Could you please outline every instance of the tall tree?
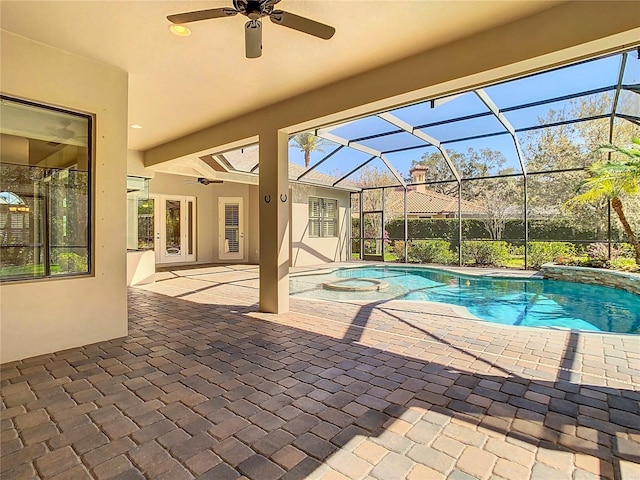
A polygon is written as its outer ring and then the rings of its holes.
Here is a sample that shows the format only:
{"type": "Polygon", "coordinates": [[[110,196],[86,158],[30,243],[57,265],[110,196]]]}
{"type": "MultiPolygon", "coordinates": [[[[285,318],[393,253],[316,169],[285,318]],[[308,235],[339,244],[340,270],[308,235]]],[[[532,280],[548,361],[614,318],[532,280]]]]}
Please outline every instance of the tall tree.
{"type": "Polygon", "coordinates": [[[604,145],[599,150],[603,152],[621,155],[622,159],[613,156],[605,161],[599,161],[591,165],[588,169],[589,177],[579,184],[577,190],[578,194],[568,202],[569,206],[606,199],[610,201],[612,209],[615,211],[626,234],[635,251],[636,263],[640,265],[640,244],[626,217],[623,206],[623,199],[627,196],[639,195],[640,191],[640,139],[634,138],[630,148],[620,147],[612,145],[604,145]]]}
{"type": "Polygon", "coordinates": [[[491,236],[493,240],[502,240],[507,220],[523,216],[523,179],[520,177],[508,177],[506,178],[498,178],[490,180],[484,180],[485,184],[478,188],[478,192],[473,201],[478,204],[483,214],[478,220],[482,223],[485,229],[491,236]]]}
{"type": "Polygon", "coordinates": [[[294,135],[290,140],[291,145],[298,148],[304,155],[305,168],[309,168],[311,157],[311,153],[315,151],[324,152],[324,147],[327,143],[327,141],[308,132],[294,135]]]}
{"type": "MultiPolygon", "coordinates": [[[[487,176],[493,173],[500,173],[502,167],[506,163],[506,159],[502,153],[497,150],[468,148],[466,152],[450,151],[449,155],[461,178],[468,179],[487,176]]],[[[457,195],[457,183],[453,174],[442,156],[439,152],[425,153],[420,160],[412,162],[412,166],[419,165],[426,166],[427,170],[425,174],[426,181],[436,181],[451,180],[451,183],[438,183],[427,186],[436,192],[448,195],[457,195]]],[[[470,182],[469,187],[473,190],[473,186],[470,182]]]]}
{"type": "MultiPolygon", "coordinates": [[[[586,178],[585,171],[572,171],[554,172],[555,170],[578,169],[586,168],[591,164],[605,159],[605,153],[597,150],[599,145],[609,142],[610,122],[609,118],[566,124],[560,123],[572,119],[589,118],[611,112],[612,98],[610,93],[567,101],[562,108],[548,111],[545,116],[539,118],[539,125],[555,124],[558,126],[536,129],[519,134],[528,173],[528,197],[529,215],[531,219],[560,218],[565,226],[584,230],[587,222],[594,232],[595,239],[602,240],[607,239],[607,202],[605,198],[587,203],[574,204],[570,210],[564,207],[573,195],[577,184],[586,178]]],[[[622,144],[630,138],[640,135],[639,128],[632,123],[622,119],[616,119],[614,126],[612,144],[622,144]]],[[[626,213],[631,224],[640,225],[640,208],[635,211],[631,209],[626,213]]],[[[626,110],[633,106],[623,104],[630,97],[622,97],[619,109],[626,110]]]]}

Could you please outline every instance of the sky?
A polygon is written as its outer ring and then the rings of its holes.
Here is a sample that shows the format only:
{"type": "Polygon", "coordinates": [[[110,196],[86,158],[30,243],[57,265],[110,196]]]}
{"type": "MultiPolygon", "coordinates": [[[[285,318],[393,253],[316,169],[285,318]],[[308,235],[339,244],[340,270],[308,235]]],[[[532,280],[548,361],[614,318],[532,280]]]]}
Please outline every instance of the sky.
{"type": "MultiPolygon", "coordinates": [[[[501,152],[508,162],[505,166],[520,171],[518,158],[512,137],[473,91],[438,100],[434,109],[428,101],[392,110],[391,114],[443,143],[443,148],[450,152],[465,152],[471,147],[478,150],[487,148],[501,152]],[[438,125],[431,124],[461,117],[485,113],[482,117],[438,125]],[[502,133],[488,138],[458,141],[463,138],[492,133],[502,133]]],[[[516,106],[599,88],[616,86],[618,79],[623,54],[618,54],[490,86],[483,89],[500,111],[516,106]]],[[[420,160],[423,154],[438,151],[406,131],[396,134],[358,141],[363,145],[384,152],[402,148],[416,146],[420,149],[384,154],[401,175],[406,178],[413,161],[420,160]]],[[[370,116],[352,122],[332,127],[330,133],[351,141],[355,139],[397,130],[395,126],[376,116],[370,116]]],[[[318,172],[330,174],[339,178],[349,172],[361,163],[371,158],[370,154],[343,148],[317,168],[318,172]]],[[[570,104],[566,100],[550,104],[502,112],[516,130],[540,124],[540,119],[546,117],[550,109],[558,111],[570,104]]],[[[633,51],[628,54],[622,85],[640,84],[640,62],[637,52],[633,51]]],[[[640,116],[640,95],[623,91],[625,113],[640,116]]],[[[339,146],[328,142],[323,151],[312,152],[312,166],[339,146]]],[[[304,165],[303,153],[290,144],[288,161],[304,165]]],[[[368,165],[383,169],[387,167],[377,158],[368,165]]],[[[612,106],[614,95],[612,91],[608,93],[612,106]]],[[[610,109],[603,113],[610,114],[610,109]]]]}

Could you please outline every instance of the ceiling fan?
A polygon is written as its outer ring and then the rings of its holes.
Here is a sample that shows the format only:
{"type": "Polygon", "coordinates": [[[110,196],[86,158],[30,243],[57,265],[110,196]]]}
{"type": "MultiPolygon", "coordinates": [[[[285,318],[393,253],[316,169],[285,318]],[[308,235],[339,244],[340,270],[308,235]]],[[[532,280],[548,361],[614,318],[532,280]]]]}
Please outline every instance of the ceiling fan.
{"type": "Polygon", "coordinates": [[[85,142],[88,137],[87,135],[82,135],[76,134],[77,125],[72,124],[72,121],[65,119],[57,122],[57,124],[51,127],[46,130],[47,134],[52,137],[47,143],[49,146],[57,146],[66,143],[71,142],[71,143],[80,141],[85,142]]]}
{"type": "Polygon", "coordinates": [[[185,183],[190,184],[199,184],[207,186],[207,185],[216,184],[222,184],[223,180],[212,179],[203,177],[198,177],[197,179],[193,180],[185,180],[185,183]]]}
{"type": "Polygon", "coordinates": [[[197,180],[198,183],[207,186],[205,185],[216,184],[222,184],[223,182],[223,180],[218,180],[205,178],[203,177],[199,177],[197,180]]]}
{"type": "Polygon", "coordinates": [[[281,0],[233,0],[233,8],[217,8],[176,14],[167,16],[168,20],[175,24],[182,24],[209,19],[234,16],[240,13],[250,19],[245,25],[245,46],[247,58],[259,58],[262,53],[262,31],[261,18],[268,16],[273,23],[283,26],[327,40],[335,34],[335,28],[291,13],[279,10],[274,10],[274,6],[281,0]]]}

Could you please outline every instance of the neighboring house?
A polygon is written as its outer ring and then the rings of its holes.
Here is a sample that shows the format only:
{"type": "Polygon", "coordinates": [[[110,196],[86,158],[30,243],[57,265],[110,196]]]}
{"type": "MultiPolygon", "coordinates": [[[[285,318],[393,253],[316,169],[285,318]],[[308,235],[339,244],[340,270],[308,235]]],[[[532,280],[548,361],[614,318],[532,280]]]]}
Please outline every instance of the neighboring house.
{"type": "MultiPolygon", "coordinates": [[[[144,168],[140,159],[132,155],[129,161],[128,216],[129,282],[133,284],[151,280],[154,265],[220,263],[259,263],[258,196],[258,147],[254,145],[217,155],[207,155],[194,159],[181,159],[154,169],[144,168]],[[141,253],[153,249],[154,255],[141,253]]],[[[301,180],[296,179],[306,170],[301,165],[289,163],[290,191],[290,265],[297,266],[348,260],[350,194],[352,189],[331,186],[336,178],[317,172],[311,172],[301,180]]]]}
{"type": "MultiPolygon", "coordinates": [[[[195,41],[184,57],[195,58],[203,65],[216,65],[208,74],[175,68],[171,59],[179,54],[162,39],[166,33],[164,15],[155,10],[154,21],[137,22],[152,29],[138,36],[150,50],[142,52],[147,62],[138,65],[129,41],[108,41],[106,32],[127,32],[119,21],[131,21],[130,15],[104,15],[105,6],[114,2],[88,2],[80,8],[69,2],[3,2],[1,73],[2,93],[11,99],[2,102],[2,134],[22,137],[16,142],[0,141],[2,166],[12,162],[43,173],[36,179],[25,176],[32,191],[57,189],[55,201],[38,210],[28,202],[33,198],[15,190],[30,208],[30,219],[40,210],[38,235],[33,244],[50,242],[32,279],[2,278],[0,362],[7,362],[124,336],[128,333],[126,274],[134,254],[155,264],[153,251],[126,253],[127,247],[141,248],[164,239],[164,260],[184,263],[221,261],[221,255],[242,254],[250,262],[260,257],[260,311],[278,313],[288,310],[288,277],[279,261],[282,246],[289,247],[283,232],[290,231],[293,263],[311,262],[312,257],[345,258],[344,237],[312,236],[309,231],[332,233],[329,199],[337,199],[339,235],[345,234],[343,216],[348,206],[348,191],[316,185],[311,175],[291,182],[291,202],[258,218],[259,193],[255,172],[232,171],[219,162],[220,171],[198,158],[183,158],[208,149],[218,152],[240,142],[259,140],[270,168],[262,174],[262,187],[275,183],[284,164],[287,133],[334,123],[414,101],[531,72],[638,43],[633,2],[616,2],[616,13],[598,18],[597,29],[590,17],[607,2],[563,2],[541,10],[514,12],[513,23],[487,21],[474,31],[445,29],[448,35],[412,49],[368,49],[378,57],[364,58],[344,71],[307,77],[295,85],[283,84],[270,95],[255,101],[229,99],[226,106],[216,103],[216,97],[192,95],[190,87],[199,83],[213,92],[226,90],[215,85],[216,77],[248,63],[242,55],[226,55],[222,66],[210,56],[194,54],[195,41]],[[138,87],[142,78],[159,87],[171,99],[180,91],[180,106],[189,122],[179,126],[170,121],[175,113],[138,87]],[[160,121],[146,143],[136,141],[134,110],[160,121]],[[69,14],[77,12],[96,34],[91,43],[78,32],[69,30],[69,14]],[[59,249],[68,249],[67,272],[52,271],[59,249]],[[52,158],[63,162],[61,168],[41,164],[43,148],[57,149],[52,158]],[[286,206],[295,220],[298,210],[306,212],[307,218],[289,229],[286,206]],[[54,14],[48,22],[37,16],[45,4],[54,14]],[[515,34],[542,30],[550,33],[541,38],[515,34]],[[223,180],[222,184],[200,185],[198,178],[223,180]],[[126,197],[127,176],[151,179],[133,181],[126,197]],[[220,208],[229,221],[220,229],[220,208]],[[163,215],[156,209],[155,200],[163,204],[163,215]],[[204,105],[197,116],[189,108],[204,105]],[[9,128],[9,118],[17,120],[16,128],[9,128]],[[241,197],[242,208],[229,200],[241,197]],[[165,232],[156,230],[157,222],[165,225],[165,232]],[[56,26],[70,35],[56,35],[56,26]],[[46,232],[61,232],[56,239],[46,232]],[[208,123],[206,109],[213,113],[208,123]]],[[[288,78],[298,78],[290,64],[279,63],[276,49],[251,65],[253,75],[235,83],[236,91],[270,89],[259,80],[286,66],[288,78]],[[272,70],[260,70],[269,58],[276,59],[272,70]]],[[[211,49],[209,41],[200,42],[204,51],[211,49]]]]}
{"type": "MultiPolygon", "coordinates": [[[[418,218],[458,218],[459,210],[458,198],[433,191],[424,184],[426,167],[419,165],[410,168],[411,182],[417,185],[410,185],[407,192],[407,218],[413,219],[418,218]]],[[[388,217],[401,218],[404,214],[404,189],[398,189],[387,193],[385,197],[385,212],[388,217]]],[[[462,218],[468,218],[481,216],[483,211],[480,205],[470,201],[462,200],[460,204],[460,211],[462,218]]]]}

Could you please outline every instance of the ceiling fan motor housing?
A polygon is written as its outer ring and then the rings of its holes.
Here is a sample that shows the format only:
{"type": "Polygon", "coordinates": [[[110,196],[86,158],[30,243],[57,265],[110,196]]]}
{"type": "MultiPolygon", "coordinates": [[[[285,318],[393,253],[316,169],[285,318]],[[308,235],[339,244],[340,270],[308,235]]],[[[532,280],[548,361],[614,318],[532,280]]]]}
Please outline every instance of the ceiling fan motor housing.
{"type": "Polygon", "coordinates": [[[262,17],[270,15],[273,12],[274,5],[279,2],[271,0],[234,0],[234,7],[242,14],[248,17],[252,20],[256,20],[262,17]]]}

